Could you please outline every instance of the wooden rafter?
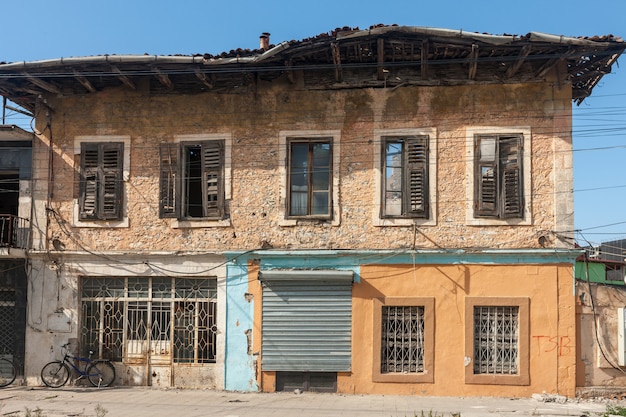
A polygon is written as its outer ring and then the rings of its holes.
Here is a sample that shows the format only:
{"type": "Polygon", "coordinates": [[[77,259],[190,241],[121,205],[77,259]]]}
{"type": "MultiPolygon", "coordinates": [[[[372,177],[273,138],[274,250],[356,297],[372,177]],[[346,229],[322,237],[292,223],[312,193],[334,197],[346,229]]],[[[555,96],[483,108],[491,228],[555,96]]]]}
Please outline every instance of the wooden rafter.
{"type": "Polygon", "coordinates": [[[519,53],[518,58],[513,65],[509,67],[505,75],[509,78],[516,74],[521,67],[524,62],[526,58],[531,52],[531,45],[524,45],[519,53]]]}
{"type": "Polygon", "coordinates": [[[22,74],[25,75],[28,80],[32,83],[41,88],[51,93],[57,94],[61,94],[61,90],[56,86],[48,82],[44,81],[25,72],[22,74]]]}
{"type": "Polygon", "coordinates": [[[97,92],[95,88],[88,79],[75,70],[74,69],[74,74],[76,79],[90,92],[92,93],[97,92]]]}
{"type": "Polygon", "coordinates": [[[208,78],[205,73],[201,72],[201,71],[196,69],[195,72],[195,73],[197,77],[207,88],[212,89],[213,89],[214,86],[213,85],[208,79],[208,78]]]}
{"type": "Polygon", "coordinates": [[[341,62],[340,49],[337,43],[335,42],[330,44],[332,53],[333,60],[335,71],[335,80],[338,82],[342,82],[343,78],[342,67],[341,62]]]}
{"type": "Polygon", "coordinates": [[[121,70],[115,66],[112,66],[112,68],[113,72],[117,74],[117,78],[125,85],[133,90],[137,90],[135,85],[127,76],[123,74],[121,70]]]}
{"type": "Polygon", "coordinates": [[[429,44],[428,40],[424,40],[423,42],[422,40],[421,57],[421,78],[425,80],[426,79],[428,79],[428,60],[429,48],[430,44],[429,44]]]}
{"type": "Polygon", "coordinates": [[[384,38],[378,38],[377,41],[377,78],[380,82],[385,79],[384,62],[384,38]]]}
{"type": "Polygon", "coordinates": [[[174,89],[174,85],[167,74],[161,72],[159,68],[154,68],[154,70],[156,74],[156,76],[163,86],[165,86],[167,89],[172,90],[174,89]]]}
{"type": "Polygon", "coordinates": [[[468,78],[470,80],[475,80],[477,70],[478,60],[478,53],[479,49],[478,45],[474,44],[472,44],[469,58],[470,64],[468,78]]]}

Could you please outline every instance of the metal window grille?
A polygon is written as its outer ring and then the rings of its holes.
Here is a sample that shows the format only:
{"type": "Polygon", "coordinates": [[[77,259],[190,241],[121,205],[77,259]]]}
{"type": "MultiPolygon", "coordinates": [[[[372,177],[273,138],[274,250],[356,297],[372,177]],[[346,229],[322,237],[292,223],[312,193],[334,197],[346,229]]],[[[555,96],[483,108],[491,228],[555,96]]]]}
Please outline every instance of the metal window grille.
{"type": "Polygon", "coordinates": [[[16,306],[15,299],[16,297],[14,289],[2,287],[4,288],[0,288],[0,355],[11,355],[15,353],[15,348],[14,344],[15,336],[15,310],[16,306]]]}
{"type": "Polygon", "coordinates": [[[216,280],[212,278],[152,278],[146,277],[112,278],[99,278],[85,277],[82,281],[81,304],[82,308],[81,321],[81,347],[84,352],[91,350],[98,352],[99,356],[119,361],[125,360],[134,355],[150,352],[160,355],[172,354],[174,363],[210,363],[216,361],[217,307],[217,295],[216,280]]]}
{"type": "Polygon", "coordinates": [[[518,374],[519,330],[519,308],[515,306],[474,306],[474,374],[518,374]]]}
{"type": "Polygon", "coordinates": [[[382,315],[381,368],[381,373],[417,373],[424,372],[424,306],[383,306],[382,315]]]}

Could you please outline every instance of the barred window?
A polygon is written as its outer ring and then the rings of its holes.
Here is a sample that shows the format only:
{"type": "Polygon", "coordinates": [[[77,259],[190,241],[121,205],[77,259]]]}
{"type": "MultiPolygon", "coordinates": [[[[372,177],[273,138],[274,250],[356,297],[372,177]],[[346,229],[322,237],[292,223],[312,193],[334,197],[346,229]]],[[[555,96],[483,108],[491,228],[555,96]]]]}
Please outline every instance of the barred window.
{"type": "Polygon", "coordinates": [[[474,306],[474,374],[518,375],[519,333],[519,308],[515,306],[474,306]]]}
{"type": "Polygon", "coordinates": [[[381,373],[418,373],[424,371],[424,307],[418,306],[384,306],[382,312],[381,373]]]}
{"type": "Polygon", "coordinates": [[[145,352],[165,359],[173,356],[173,363],[216,363],[217,307],[217,283],[215,278],[130,277],[123,278],[113,277],[98,278],[85,276],[82,280],[81,303],[81,352],[92,350],[99,356],[118,361],[129,360],[145,360],[145,352]]]}

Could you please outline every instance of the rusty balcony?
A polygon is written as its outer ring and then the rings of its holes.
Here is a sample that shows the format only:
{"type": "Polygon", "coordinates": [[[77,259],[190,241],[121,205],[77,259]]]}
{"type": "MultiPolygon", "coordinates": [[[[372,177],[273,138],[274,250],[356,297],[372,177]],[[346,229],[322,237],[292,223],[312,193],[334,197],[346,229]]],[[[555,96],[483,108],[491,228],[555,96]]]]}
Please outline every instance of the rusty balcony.
{"type": "Polygon", "coordinates": [[[28,249],[30,234],[30,220],[9,214],[0,214],[0,248],[4,249],[5,248],[28,249]]]}

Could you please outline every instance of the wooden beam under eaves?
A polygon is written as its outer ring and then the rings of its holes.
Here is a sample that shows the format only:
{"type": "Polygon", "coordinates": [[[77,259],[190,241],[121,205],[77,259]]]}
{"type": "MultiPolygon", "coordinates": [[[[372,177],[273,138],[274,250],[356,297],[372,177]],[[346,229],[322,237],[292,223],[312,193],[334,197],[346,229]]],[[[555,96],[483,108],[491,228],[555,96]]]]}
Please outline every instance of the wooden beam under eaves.
{"type": "Polygon", "coordinates": [[[43,89],[51,93],[57,94],[61,94],[61,90],[56,86],[50,83],[33,76],[25,72],[23,74],[30,82],[43,89]]]}
{"type": "Polygon", "coordinates": [[[384,38],[378,38],[377,41],[377,80],[381,81],[385,79],[386,72],[384,70],[384,38]]]}
{"type": "Polygon", "coordinates": [[[478,58],[478,49],[479,51],[478,45],[474,44],[472,44],[469,59],[470,64],[468,78],[470,80],[475,80],[477,70],[478,58]]]}
{"type": "Polygon", "coordinates": [[[335,42],[330,44],[331,48],[333,60],[335,71],[335,80],[338,82],[342,82],[343,78],[341,59],[339,45],[335,42]]]}
{"type": "Polygon", "coordinates": [[[516,74],[517,72],[525,61],[525,58],[529,55],[531,50],[531,46],[530,45],[526,45],[524,46],[523,46],[518,56],[518,58],[512,66],[508,68],[508,69],[505,76],[509,78],[516,74]]]}
{"type": "Polygon", "coordinates": [[[213,89],[214,85],[210,82],[209,82],[208,78],[205,73],[204,73],[199,70],[195,70],[195,73],[197,77],[207,88],[212,89],[213,89]]]}
{"type": "Polygon", "coordinates": [[[162,72],[157,68],[154,68],[155,72],[156,72],[156,76],[163,86],[164,85],[167,89],[172,90],[174,89],[174,86],[168,75],[162,72]]]}
{"type": "Polygon", "coordinates": [[[74,74],[76,79],[90,92],[92,93],[97,92],[95,88],[87,78],[83,76],[75,70],[74,69],[74,74]]]}
{"type": "Polygon", "coordinates": [[[115,66],[112,66],[112,71],[117,74],[117,78],[125,85],[133,90],[137,90],[135,85],[127,76],[123,74],[121,70],[115,66]]]}
{"type": "Polygon", "coordinates": [[[421,78],[425,80],[426,79],[428,79],[428,60],[429,48],[429,44],[428,40],[424,40],[422,43],[421,56],[421,78]]]}

